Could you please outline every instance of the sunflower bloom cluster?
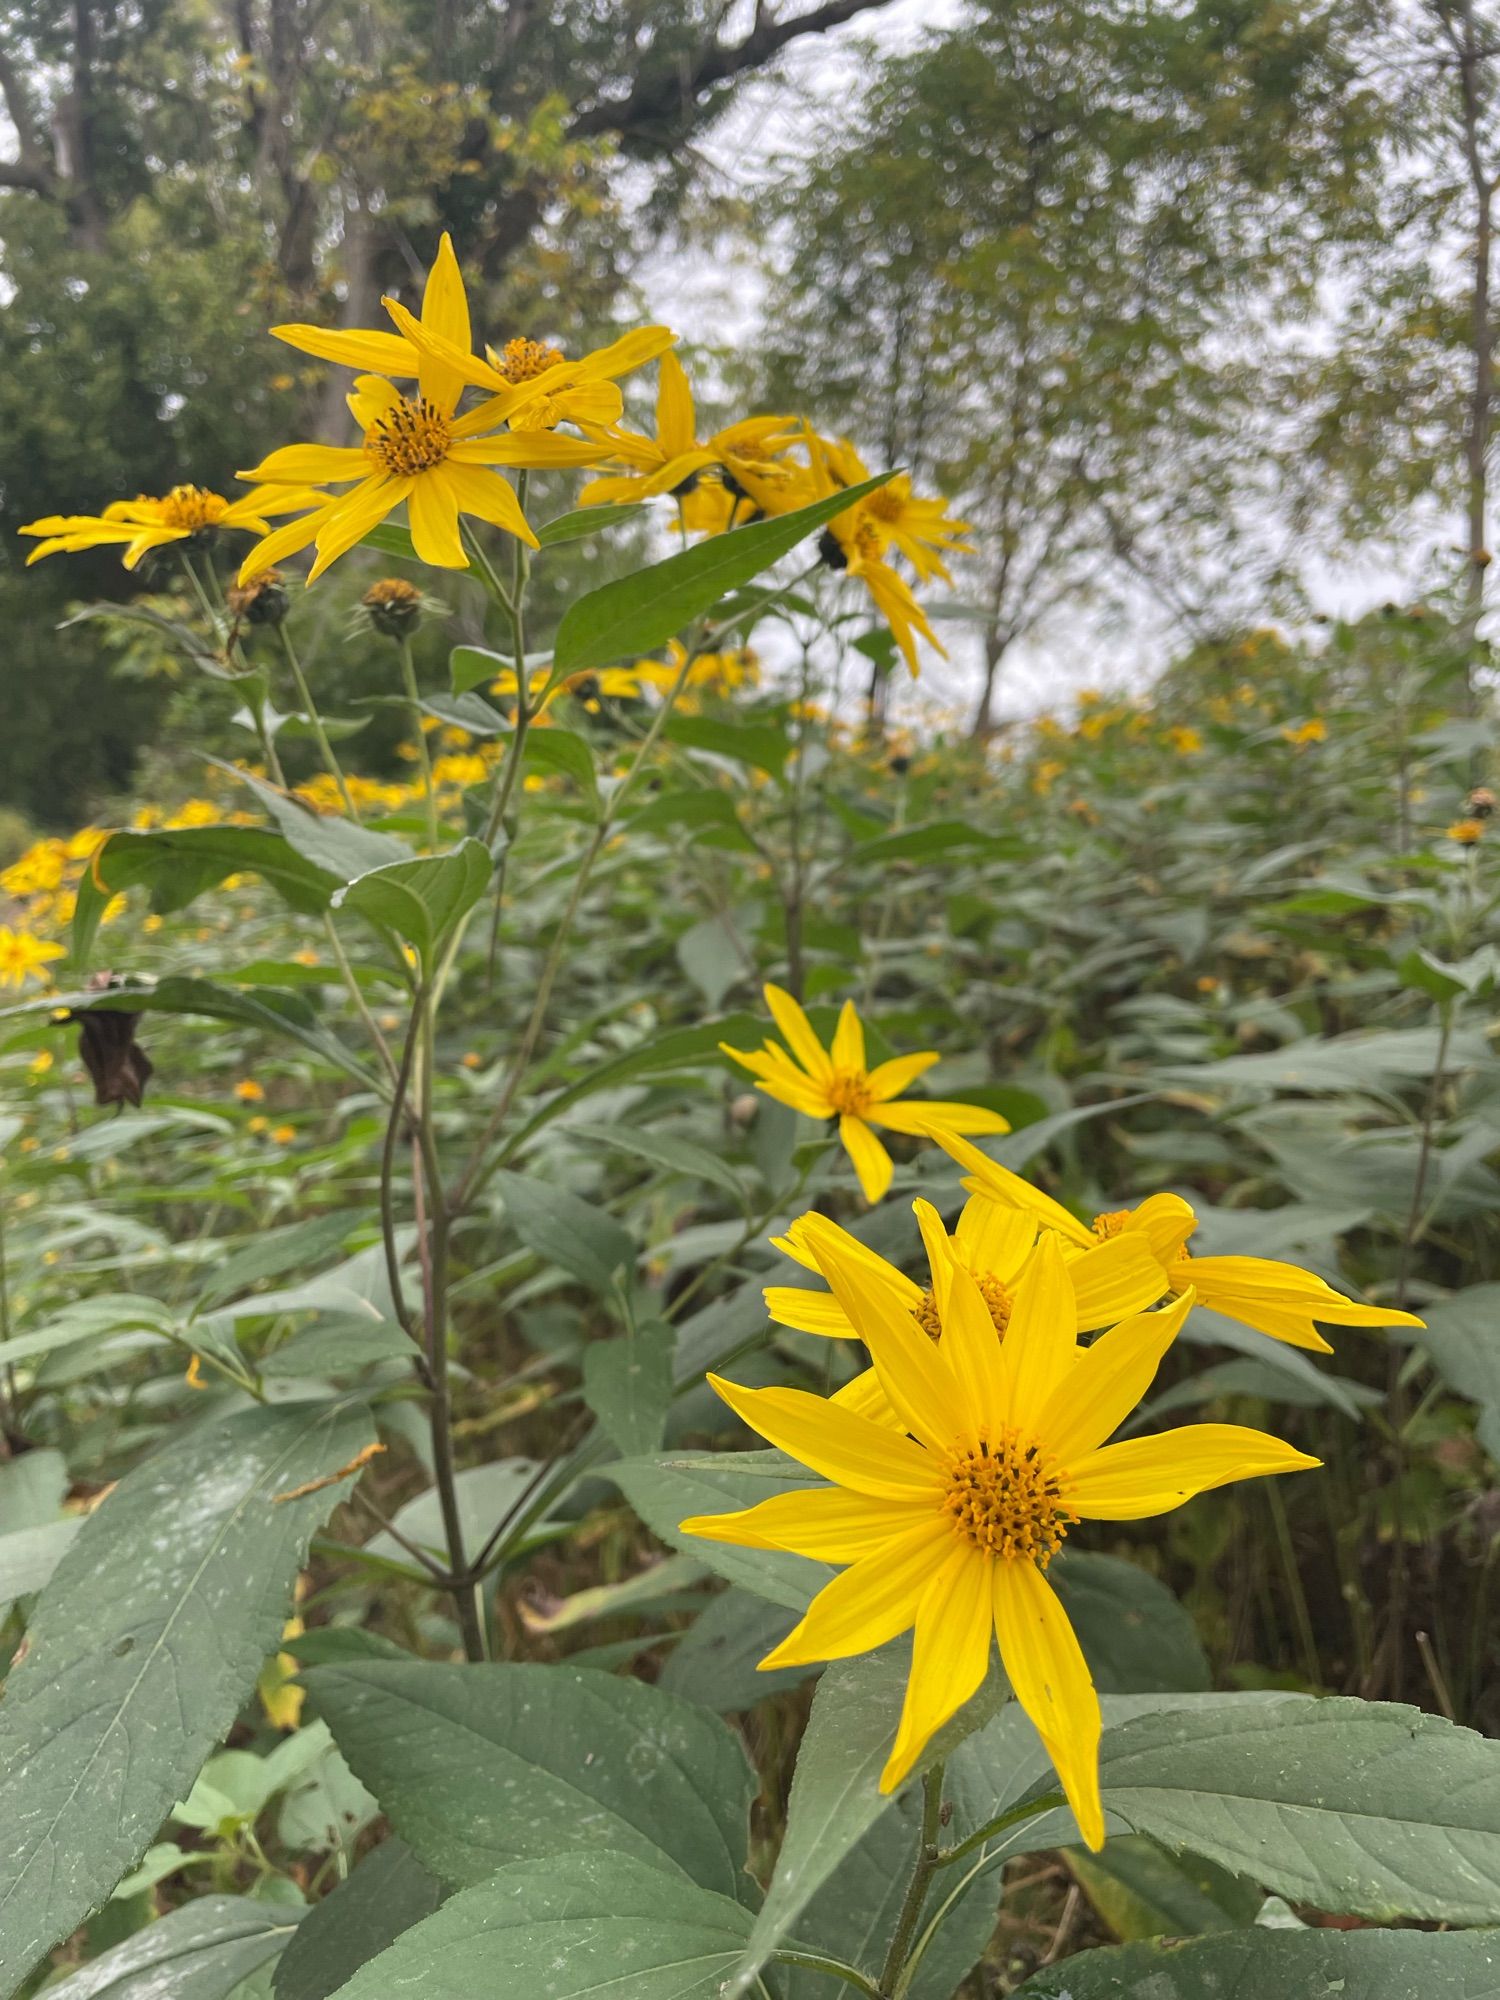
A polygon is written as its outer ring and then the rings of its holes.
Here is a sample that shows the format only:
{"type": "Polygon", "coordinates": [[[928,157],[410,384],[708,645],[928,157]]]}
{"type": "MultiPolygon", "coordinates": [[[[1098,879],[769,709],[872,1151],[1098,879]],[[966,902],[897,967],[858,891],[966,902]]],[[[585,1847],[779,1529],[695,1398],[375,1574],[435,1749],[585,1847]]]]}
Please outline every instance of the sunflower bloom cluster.
{"type": "Polygon", "coordinates": [[[787,1047],[768,1038],[759,1051],[744,1052],[722,1043],[721,1050],[757,1078],[759,1090],[811,1118],[837,1121],[839,1137],[853,1164],[867,1202],[878,1202],[888,1190],[894,1174],[893,1162],[876,1129],[923,1137],[949,1134],[998,1134],[1010,1130],[1006,1119],[978,1105],[925,1099],[903,1100],[903,1093],[941,1058],[931,1051],[895,1058],[868,1069],[863,1027],[852,1001],[845,1001],[830,1048],[824,1049],[797,999],[780,987],[768,983],[763,990],[766,1003],[787,1047]]]}

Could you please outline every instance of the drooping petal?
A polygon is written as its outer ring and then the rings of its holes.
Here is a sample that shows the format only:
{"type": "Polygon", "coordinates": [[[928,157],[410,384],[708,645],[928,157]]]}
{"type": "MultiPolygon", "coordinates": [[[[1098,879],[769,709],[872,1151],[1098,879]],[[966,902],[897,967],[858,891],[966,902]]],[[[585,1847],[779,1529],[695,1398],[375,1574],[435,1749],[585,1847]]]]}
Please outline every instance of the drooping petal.
{"type": "Polygon", "coordinates": [[[1111,1328],[1078,1355],[1041,1411],[1037,1427],[1049,1450],[1066,1464],[1097,1450],[1138,1405],[1154,1378],[1159,1364],[1187,1317],[1195,1296],[1189,1291],[1160,1311],[1138,1314],[1111,1328]]]}
{"type": "Polygon", "coordinates": [[[937,1052],[928,1051],[891,1059],[879,1065],[868,1075],[867,1084],[873,1098],[878,1102],[884,1102],[897,1096],[941,1059],[937,1052]]]}
{"type": "Polygon", "coordinates": [[[1038,1224],[1035,1215],[1025,1210],[1009,1208],[984,1196],[972,1195],[965,1205],[954,1233],[956,1248],[963,1262],[977,1275],[990,1274],[1011,1288],[1036,1244],[1038,1224]]]}
{"type": "Polygon", "coordinates": [[[1110,1325],[1127,1316],[1144,1310],[1158,1302],[1167,1286],[1165,1272],[1142,1233],[1126,1229],[1117,1236],[1101,1242],[1069,1259],[1069,1275],[1074,1287],[1080,1329],[1093,1329],[1110,1325]]]}
{"type": "Polygon", "coordinates": [[[994,1619],[1002,1660],[1017,1699],[1036,1728],[1059,1777],[1085,1843],[1096,1852],[1104,1842],[1104,1818],[1099,1786],[1098,1756],[1102,1725],[1098,1699],[1086,1661],[1065,1610],[1041,1572],[1030,1562],[1010,1559],[993,1564],[994,1619]]]}
{"type": "Polygon", "coordinates": [[[1009,1422],[1034,1435],[1047,1402],[1074,1362],[1077,1351],[1077,1309],[1063,1253],[1055,1232],[1045,1231],[1018,1281],[1001,1357],[1006,1379],[1009,1422]]]}
{"type": "Polygon", "coordinates": [[[1008,1206],[1031,1211],[1045,1227],[1055,1230],[1068,1240],[1088,1249],[1097,1241],[1091,1229],[1043,1191],[995,1161],[950,1129],[933,1131],[934,1140],[972,1177],[964,1183],[967,1189],[1008,1206]]]}
{"type": "Polygon", "coordinates": [[[656,406],[656,426],[657,440],[666,459],[670,460],[693,450],[696,441],[694,400],[687,375],[675,353],[669,350],[661,355],[656,406]]]}
{"type": "Polygon", "coordinates": [[[846,1114],[840,1116],[839,1131],[841,1141],[850,1157],[866,1201],[872,1205],[880,1201],[889,1189],[894,1173],[894,1165],[889,1154],[866,1123],[855,1117],[846,1114]]]}
{"type": "Polygon", "coordinates": [[[381,330],[334,330],[303,324],[285,324],[269,329],[275,337],[318,358],[357,369],[405,380],[418,374],[419,362],[418,352],[408,340],[381,330]]]}
{"type": "Polygon", "coordinates": [[[849,1257],[835,1233],[817,1228],[821,1218],[809,1216],[805,1225],[806,1236],[824,1275],[870,1353],[885,1392],[910,1431],[936,1452],[945,1454],[973,1429],[974,1412],[965,1409],[958,1380],[942,1352],[934,1347],[900,1299],[875,1277],[863,1260],[849,1257]]]}
{"type": "Polygon", "coordinates": [[[1196,1494],[1244,1478],[1271,1475],[1318,1467],[1321,1461],[1268,1434],[1241,1426],[1207,1424],[1187,1426],[1156,1436],[1131,1439],[1105,1446],[1073,1463],[1067,1502],[1084,1518],[1118,1520],[1141,1518],[1171,1511],[1196,1494]]]}
{"type": "Polygon", "coordinates": [[[681,1531],[705,1538],[738,1545],[782,1550],[839,1565],[857,1561],[932,1518],[928,1501],[905,1502],[879,1499],[833,1486],[778,1494],[745,1511],[692,1517],[679,1524],[681,1531]]]}
{"type": "Polygon", "coordinates": [[[827,1338],[850,1339],[859,1337],[846,1311],[834,1295],[828,1292],[816,1292],[799,1287],[767,1287],[764,1294],[767,1311],[771,1319],[779,1325],[827,1338]]]}
{"type": "Polygon", "coordinates": [[[988,1666],[993,1616],[991,1562],[972,1545],[962,1541],[938,1566],[917,1609],[912,1665],[895,1742],[879,1781],[882,1792],[893,1792],[916,1767],[931,1739],[979,1688],[988,1666]]]}
{"type": "Polygon", "coordinates": [[[814,1598],[800,1624],[758,1665],[763,1669],[814,1663],[874,1650],[911,1627],[932,1577],[935,1560],[952,1546],[953,1530],[947,1518],[935,1511],[919,1525],[894,1538],[838,1575],[814,1598]]]}
{"type": "Polygon", "coordinates": [[[763,989],[764,997],[775,1022],[792,1055],[809,1075],[819,1080],[825,1080],[832,1074],[832,1063],[812,1029],[804,1010],[791,994],[769,982],[763,989]]]}
{"type": "Polygon", "coordinates": [[[330,512],[317,534],[317,556],[309,575],[309,582],[316,580],[326,569],[407,498],[414,480],[375,475],[346,494],[330,512]]]}
{"type": "Polygon", "coordinates": [[[808,1392],[781,1388],[749,1390],[710,1374],[709,1383],[734,1412],[769,1441],[834,1483],[880,1498],[907,1499],[933,1495],[941,1489],[943,1473],[919,1445],[808,1392]]]}
{"type": "Polygon", "coordinates": [[[982,1107],[957,1101],[913,1099],[900,1102],[882,1101],[873,1106],[867,1115],[873,1123],[914,1136],[937,1138],[940,1131],[994,1135],[1010,1132],[1009,1122],[997,1113],[982,1107]]]}
{"type": "Polygon", "coordinates": [[[1351,1327],[1394,1325],[1420,1326],[1424,1323],[1416,1315],[1351,1299],[1313,1273],[1284,1261],[1238,1256],[1192,1257],[1186,1269],[1202,1303],[1284,1341],[1316,1351],[1332,1351],[1316,1329],[1316,1323],[1351,1327]]]}
{"type": "Polygon", "coordinates": [[[461,511],[497,526],[533,548],[539,546],[538,539],[526,520],[517,495],[509,483],[498,474],[479,467],[461,464],[449,459],[436,472],[444,479],[461,511]]]}
{"type": "Polygon", "coordinates": [[[842,1006],[830,1052],[834,1070],[862,1072],[865,1068],[865,1043],[863,1029],[852,999],[846,999],[842,1006]]]}
{"type": "Polygon", "coordinates": [[[923,1291],[911,1278],[828,1217],[811,1212],[792,1221],[783,1237],[770,1239],[773,1245],[808,1270],[821,1275],[821,1267],[811,1245],[809,1230],[836,1239],[844,1255],[865,1262],[874,1277],[884,1284],[907,1309],[914,1310],[921,1302],[923,1291]]]}
{"type": "MultiPolygon", "coordinates": [[[[427,279],[420,316],[423,328],[466,353],[472,348],[470,317],[464,283],[449,235],[445,230],[427,279]]],[[[419,374],[420,394],[446,414],[451,413],[461,396],[466,380],[457,370],[431,352],[423,352],[420,359],[419,374]]]]}
{"type": "Polygon", "coordinates": [[[408,520],[414,546],[419,559],[436,566],[458,568],[469,566],[459,527],[459,503],[451,481],[443,476],[447,467],[438,467],[417,475],[413,480],[408,502],[408,520]]]}

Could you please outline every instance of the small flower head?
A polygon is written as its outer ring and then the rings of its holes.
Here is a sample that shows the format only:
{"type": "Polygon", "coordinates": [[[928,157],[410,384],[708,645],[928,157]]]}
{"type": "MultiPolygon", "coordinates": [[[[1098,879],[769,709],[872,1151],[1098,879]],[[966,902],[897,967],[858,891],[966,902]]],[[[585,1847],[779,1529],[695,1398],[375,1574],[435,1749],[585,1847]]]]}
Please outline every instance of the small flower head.
{"type": "Polygon", "coordinates": [[[262,572],[243,585],[231,585],[227,593],[228,608],[235,620],[253,627],[275,627],[283,622],[287,614],[289,603],[285,581],[280,572],[273,568],[262,572]]]}
{"type": "Polygon", "coordinates": [[[371,585],[360,599],[360,605],[371,627],[382,635],[399,640],[413,633],[420,623],[426,602],[423,592],[408,580],[388,576],[371,585]]]}
{"type": "Polygon", "coordinates": [[[1493,816],[1497,807],[1497,796],[1493,790],[1485,786],[1476,786],[1469,794],[1465,802],[1465,815],[1471,819],[1487,820],[1493,816]]]}
{"type": "Polygon", "coordinates": [[[1445,838],[1461,846],[1474,846],[1481,840],[1485,832],[1485,821],[1478,817],[1469,817],[1457,820],[1448,826],[1445,838]]]}

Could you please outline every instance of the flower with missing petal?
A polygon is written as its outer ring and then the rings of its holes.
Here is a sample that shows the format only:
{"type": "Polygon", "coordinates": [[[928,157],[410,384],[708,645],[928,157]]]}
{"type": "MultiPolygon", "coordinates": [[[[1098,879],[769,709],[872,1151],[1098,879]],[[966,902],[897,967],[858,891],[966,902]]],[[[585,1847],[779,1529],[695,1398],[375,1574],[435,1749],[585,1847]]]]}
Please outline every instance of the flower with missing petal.
{"type": "Polygon", "coordinates": [[[1290,1345],[1318,1352],[1333,1352],[1317,1326],[1422,1326],[1425,1322],[1411,1313],[1354,1301],[1302,1267],[1277,1260],[1243,1256],[1193,1256],[1185,1247],[1198,1222],[1190,1203],[1171,1193],[1154,1194],[1134,1208],[1103,1212],[1086,1224],[1049,1196],[950,1132],[934,1129],[932,1136],[968,1173],[965,1190],[1012,1209],[1024,1209],[1044,1227],[1058,1232],[1073,1257],[1089,1251],[1101,1240],[1129,1233],[1143,1238],[1160,1265],[1164,1289],[1177,1294],[1191,1285],[1202,1305],[1290,1345]]]}
{"type": "Polygon", "coordinates": [[[1048,1232],[1020,1278],[1003,1341],[973,1275],[954,1264],[937,1344],[816,1218],[808,1218],[809,1240],[826,1278],[871,1352],[876,1377],[900,1427],[882,1424],[816,1395],[788,1388],[745,1389],[710,1376],[716,1391],[745,1422],[831,1484],[776,1496],[745,1512],[695,1517],[682,1523],[684,1532],[741,1546],[783,1550],[844,1566],[762,1668],[805,1665],[871,1651],[914,1628],[912,1664],[896,1738],[879,1783],[890,1792],[919,1767],[932,1737],[980,1687],[995,1634],[1011,1689],[1043,1739],[1086,1843],[1097,1850],[1105,1835],[1098,1771],[1101,1710],[1083,1651],[1044,1571],[1071,1529],[1083,1520],[1127,1521],[1170,1511],[1200,1492],[1242,1478],[1287,1472],[1319,1463],[1271,1435],[1215,1423],[1107,1442],[1140,1401],[1193,1301],[1188,1291],[1163,1310],[1128,1318],[1081,1350],[1069,1267],[1055,1235],[1048,1232]]]}
{"type": "Polygon", "coordinates": [[[936,1051],[910,1055],[867,1069],[863,1029],[852,1001],[845,1001],[830,1050],[824,1050],[799,1003],[782,989],[769,983],[763,990],[768,1007],[791,1052],[768,1038],[760,1051],[743,1052],[721,1042],[721,1050],[758,1078],[757,1088],[795,1110],[817,1119],[837,1119],[840,1138],[852,1161],[866,1200],[874,1204],[886,1193],[894,1173],[893,1162],[872,1128],[936,1138],[938,1132],[996,1134],[1009,1131],[1008,1122],[994,1112],[967,1103],[927,1100],[897,1101],[904,1090],[940,1059],[936,1051]]]}

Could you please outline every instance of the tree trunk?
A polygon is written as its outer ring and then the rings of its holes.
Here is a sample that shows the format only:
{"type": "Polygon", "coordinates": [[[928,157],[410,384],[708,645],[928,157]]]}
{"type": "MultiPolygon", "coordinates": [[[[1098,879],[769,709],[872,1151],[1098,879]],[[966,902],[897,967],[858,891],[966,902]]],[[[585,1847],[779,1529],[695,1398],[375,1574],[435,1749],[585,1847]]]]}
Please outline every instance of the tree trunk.
{"type": "Polygon", "coordinates": [[[970,739],[978,743],[987,740],[994,730],[993,701],[1001,664],[1009,643],[1009,637],[992,628],[985,633],[984,677],[981,692],[970,731],[970,739]]]}

